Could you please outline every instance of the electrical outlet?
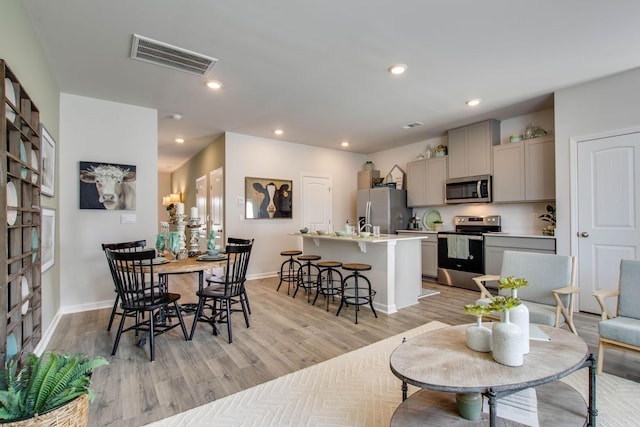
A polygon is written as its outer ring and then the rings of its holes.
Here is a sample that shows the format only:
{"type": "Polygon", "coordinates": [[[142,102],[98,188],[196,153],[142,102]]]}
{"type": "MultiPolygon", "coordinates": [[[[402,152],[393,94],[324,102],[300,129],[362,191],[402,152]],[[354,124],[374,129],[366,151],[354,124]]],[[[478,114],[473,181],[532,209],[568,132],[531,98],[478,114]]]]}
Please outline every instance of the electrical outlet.
{"type": "Polygon", "coordinates": [[[122,214],[120,220],[121,224],[133,224],[137,222],[136,215],[134,214],[122,214]]]}
{"type": "Polygon", "coordinates": [[[237,204],[239,205],[243,205],[244,203],[244,197],[239,196],[238,198],[237,196],[237,204]]]}

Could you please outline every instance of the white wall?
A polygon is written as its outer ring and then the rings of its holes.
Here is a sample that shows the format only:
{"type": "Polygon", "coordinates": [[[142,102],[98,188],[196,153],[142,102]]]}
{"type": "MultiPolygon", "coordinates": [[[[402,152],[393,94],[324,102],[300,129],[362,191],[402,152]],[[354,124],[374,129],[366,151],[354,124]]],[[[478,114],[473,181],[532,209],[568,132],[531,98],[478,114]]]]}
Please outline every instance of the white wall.
{"type": "Polygon", "coordinates": [[[60,250],[57,256],[60,263],[60,289],[62,310],[68,312],[112,304],[114,296],[112,281],[100,243],[146,239],[149,247],[153,247],[157,226],[158,215],[157,128],[157,114],[155,110],[62,93],[60,99],[60,139],[63,143],[58,145],[60,191],[58,216],[60,223],[60,250]],[[79,210],[79,161],[89,161],[136,165],[137,169],[136,190],[136,211],[79,210]],[[136,224],[120,224],[122,213],[137,215],[136,224]]]}
{"type": "Polygon", "coordinates": [[[559,91],[555,95],[556,151],[556,181],[558,222],[556,230],[559,254],[575,254],[571,247],[570,224],[570,178],[569,143],[571,138],[587,136],[610,131],[626,129],[640,126],[640,104],[637,98],[640,87],[640,67],[629,71],[559,91]]]}
{"type": "Polygon", "coordinates": [[[283,250],[301,248],[300,238],[286,235],[298,230],[301,226],[301,176],[305,174],[316,174],[332,177],[332,213],[333,223],[341,227],[347,217],[352,224],[355,219],[355,199],[357,188],[357,171],[362,169],[366,155],[350,153],[269,139],[231,133],[226,133],[225,138],[225,198],[227,202],[225,210],[227,236],[256,238],[248,274],[253,276],[270,274],[278,270],[283,258],[278,254],[283,250]],[[244,220],[244,205],[237,202],[238,198],[244,198],[244,183],[247,176],[292,180],[293,219],[244,220]]]}

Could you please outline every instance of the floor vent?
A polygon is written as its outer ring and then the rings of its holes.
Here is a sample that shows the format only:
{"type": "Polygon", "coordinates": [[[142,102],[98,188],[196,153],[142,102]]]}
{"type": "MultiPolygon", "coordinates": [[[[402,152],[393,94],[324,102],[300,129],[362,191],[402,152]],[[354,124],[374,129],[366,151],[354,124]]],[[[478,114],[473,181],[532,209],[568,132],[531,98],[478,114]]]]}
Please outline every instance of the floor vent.
{"type": "Polygon", "coordinates": [[[131,58],[202,76],[206,76],[217,62],[217,59],[200,54],[135,34],[134,33],[131,50],[131,58]]]}

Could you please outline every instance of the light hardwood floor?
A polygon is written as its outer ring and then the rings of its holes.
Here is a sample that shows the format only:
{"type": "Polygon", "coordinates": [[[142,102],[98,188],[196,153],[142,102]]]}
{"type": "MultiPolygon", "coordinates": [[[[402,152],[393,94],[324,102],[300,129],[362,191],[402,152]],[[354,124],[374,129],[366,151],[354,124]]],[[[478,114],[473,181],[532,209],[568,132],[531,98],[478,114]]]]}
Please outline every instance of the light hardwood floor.
{"type": "MultiPolygon", "coordinates": [[[[284,286],[276,293],[277,277],[249,281],[247,287],[253,313],[250,317],[251,327],[246,329],[241,313],[234,313],[234,342],[230,345],[227,341],[226,324],[219,336],[213,336],[208,325],[200,324],[192,341],[186,343],[179,328],[156,338],[156,361],[150,363],[148,345],[143,350],[135,345],[132,331],[123,335],[117,355],[110,356],[116,325],[111,332],[105,332],[110,310],[106,309],[73,314],[63,316],[47,348],[53,351],[79,352],[107,357],[111,364],[97,369],[91,382],[97,396],[90,409],[90,426],[138,426],[172,415],[337,356],[434,320],[450,324],[470,323],[473,319],[464,313],[463,306],[472,302],[479,296],[476,292],[425,282],[424,287],[440,291],[440,294],[420,299],[419,304],[403,309],[392,315],[379,314],[377,320],[368,308],[363,308],[359,315],[359,324],[355,326],[353,306],[343,310],[338,318],[335,314],[338,306],[337,302],[331,302],[329,313],[325,311],[325,302],[320,297],[315,307],[308,303],[305,293],[299,292],[295,299],[288,295],[284,286]]],[[[640,382],[640,357],[628,351],[606,350],[604,370],[640,382]]],[[[583,313],[576,313],[576,327],[593,352],[597,353],[597,323],[599,316],[583,313]]],[[[170,288],[182,294],[182,302],[195,302],[194,290],[195,275],[171,276],[170,288]]],[[[186,322],[190,328],[192,317],[187,317],[186,322]]]]}

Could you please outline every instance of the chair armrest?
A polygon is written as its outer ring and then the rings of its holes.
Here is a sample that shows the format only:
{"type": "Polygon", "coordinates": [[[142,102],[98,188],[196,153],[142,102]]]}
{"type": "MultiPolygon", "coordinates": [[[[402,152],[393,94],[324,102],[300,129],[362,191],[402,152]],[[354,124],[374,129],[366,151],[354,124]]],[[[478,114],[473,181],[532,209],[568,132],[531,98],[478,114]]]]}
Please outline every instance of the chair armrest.
{"type": "Polygon", "coordinates": [[[566,287],[552,290],[553,293],[565,295],[574,294],[580,293],[580,289],[576,287],[570,286],[566,287]]]}
{"type": "Polygon", "coordinates": [[[607,319],[615,317],[613,314],[608,311],[605,301],[606,298],[619,296],[619,290],[601,289],[594,292],[593,295],[596,299],[601,309],[601,316],[602,320],[607,320],[607,319]]]}
{"type": "Polygon", "coordinates": [[[484,276],[473,277],[472,279],[476,284],[481,292],[480,299],[485,298],[493,298],[492,294],[487,290],[483,283],[483,282],[490,281],[499,280],[501,276],[497,275],[482,275],[484,276]]]}

